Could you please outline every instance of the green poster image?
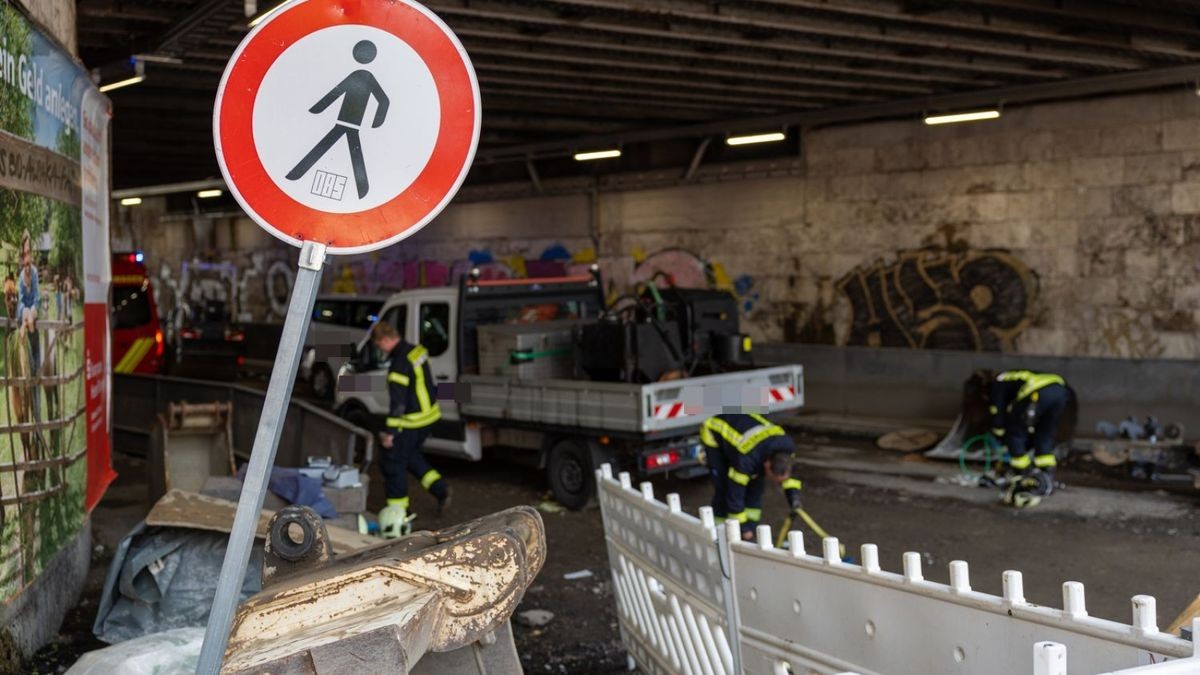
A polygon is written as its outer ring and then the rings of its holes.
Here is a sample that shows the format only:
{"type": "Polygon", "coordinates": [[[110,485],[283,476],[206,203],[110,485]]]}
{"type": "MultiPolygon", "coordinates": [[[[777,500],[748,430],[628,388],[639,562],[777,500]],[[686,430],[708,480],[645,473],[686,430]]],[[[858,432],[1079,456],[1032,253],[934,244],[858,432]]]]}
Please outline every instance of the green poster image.
{"type": "Polygon", "coordinates": [[[0,131],[0,184],[0,280],[4,297],[0,313],[0,604],[7,601],[31,583],[79,530],[85,514],[84,502],[87,483],[84,354],[83,264],[80,177],[80,101],[90,84],[81,68],[41,34],[13,7],[0,1],[0,131]]]}

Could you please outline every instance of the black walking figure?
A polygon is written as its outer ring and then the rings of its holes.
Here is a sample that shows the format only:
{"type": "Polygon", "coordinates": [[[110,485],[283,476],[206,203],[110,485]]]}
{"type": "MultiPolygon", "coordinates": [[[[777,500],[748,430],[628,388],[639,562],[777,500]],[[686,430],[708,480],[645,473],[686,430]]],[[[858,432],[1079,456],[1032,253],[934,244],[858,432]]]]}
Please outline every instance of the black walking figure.
{"type": "MultiPolygon", "coordinates": [[[[344,135],[348,142],[359,198],[365,198],[369,190],[369,183],[363,156],[359,132],[372,95],[378,101],[372,128],[378,128],[384,123],[389,109],[390,100],[369,70],[359,69],[349,75],[311,108],[309,113],[320,114],[336,101],[344,96],[337,124],[296,166],[287,176],[287,180],[296,181],[303,177],[332,147],[344,135]]],[[[377,48],[371,41],[364,40],[357,43],[353,50],[354,59],[361,64],[369,64],[376,58],[377,48]]]]}

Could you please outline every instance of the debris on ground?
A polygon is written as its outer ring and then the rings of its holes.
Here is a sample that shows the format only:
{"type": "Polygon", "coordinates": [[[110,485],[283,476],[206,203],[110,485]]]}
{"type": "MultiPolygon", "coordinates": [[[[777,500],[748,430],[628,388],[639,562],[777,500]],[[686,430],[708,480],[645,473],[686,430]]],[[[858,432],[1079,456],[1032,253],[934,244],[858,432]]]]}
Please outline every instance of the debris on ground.
{"type": "Polygon", "coordinates": [[[152,634],[122,642],[112,646],[86,653],[67,671],[67,675],[183,675],[195,672],[205,630],[201,627],[190,627],[152,634]]]}
{"type": "Polygon", "coordinates": [[[545,626],[551,622],[554,618],[554,614],[546,610],[535,609],[519,612],[517,615],[517,620],[520,625],[531,628],[540,628],[545,626]]]}
{"type": "Polygon", "coordinates": [[[577,580],[589,578],[595,575],[589,568],[569,573],[563,575],[563,580],[577,580]]]}
{"type": "Polygon", "coordinates": [[[557,514],[565,512],[566,508],[554,501],[548,499],[540,502],[536,507],[539,511],[550,514],[557,514]]]}

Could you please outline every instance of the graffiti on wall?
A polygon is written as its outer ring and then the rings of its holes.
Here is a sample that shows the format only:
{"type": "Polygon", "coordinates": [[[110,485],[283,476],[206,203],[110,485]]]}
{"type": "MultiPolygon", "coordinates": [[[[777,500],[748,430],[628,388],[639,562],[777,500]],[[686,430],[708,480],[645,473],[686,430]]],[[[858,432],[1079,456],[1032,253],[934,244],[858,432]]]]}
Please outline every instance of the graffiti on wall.
{"type": "Polygon", "coordinates": [[[738,298],[744,315],[752,315],[761,298],[761,294],[756,290],[754,278],[749,273],[732,278],[722,263],[708,260],[690,251],[679,248],[667,248],[648,255],[636,250],[632,254],[637,264],[631,279],[633,285],[659,280],[676,287],[694,289],[711,289],[728,291],[738,298]]]}
{"type": "Polygon", "coordinates": [[[849,302],[852,312],[847,344],[859,346],[986,351],[1013,351],[1017,337],[1033,323],[1039,289],[1037,276],[1021,261],[1005,250],[959,251],[923,249],[901,252],[891,259],[881,259],[855,269],[837,282],[837,287],[849,302]]]}

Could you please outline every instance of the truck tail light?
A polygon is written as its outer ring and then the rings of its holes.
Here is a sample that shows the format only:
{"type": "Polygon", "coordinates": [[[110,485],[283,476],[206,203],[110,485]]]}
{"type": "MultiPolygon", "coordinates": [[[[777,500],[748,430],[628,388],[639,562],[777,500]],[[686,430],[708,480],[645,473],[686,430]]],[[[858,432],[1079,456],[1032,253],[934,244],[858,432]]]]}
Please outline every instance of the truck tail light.
{"type": "Polygon", "coordinates": [[[199,332],[194,330],[185,328],[180,331],[180,336],[184,339],[198,339],[200,335],[199,332]]]}
{"type": "Polygon", "coordinates": [[[227,329],[225,333],[225,340],[233,342],[243,342],[245,338],[244,332],[240,331],[227,329]]]}
{"type": "Polygon", "coordinates": [[[680,460],[681,456],[679,452],[674,450],[649,455],[645,459],[646,470],[659,469],[677,464],[680,460]]]}
{"type": "Polygon", "coordinates": [[[155,354],[157,358],[162,358],[164,351],[164,337],[161,329],[156,331],[155,336],[155,354]]]}

